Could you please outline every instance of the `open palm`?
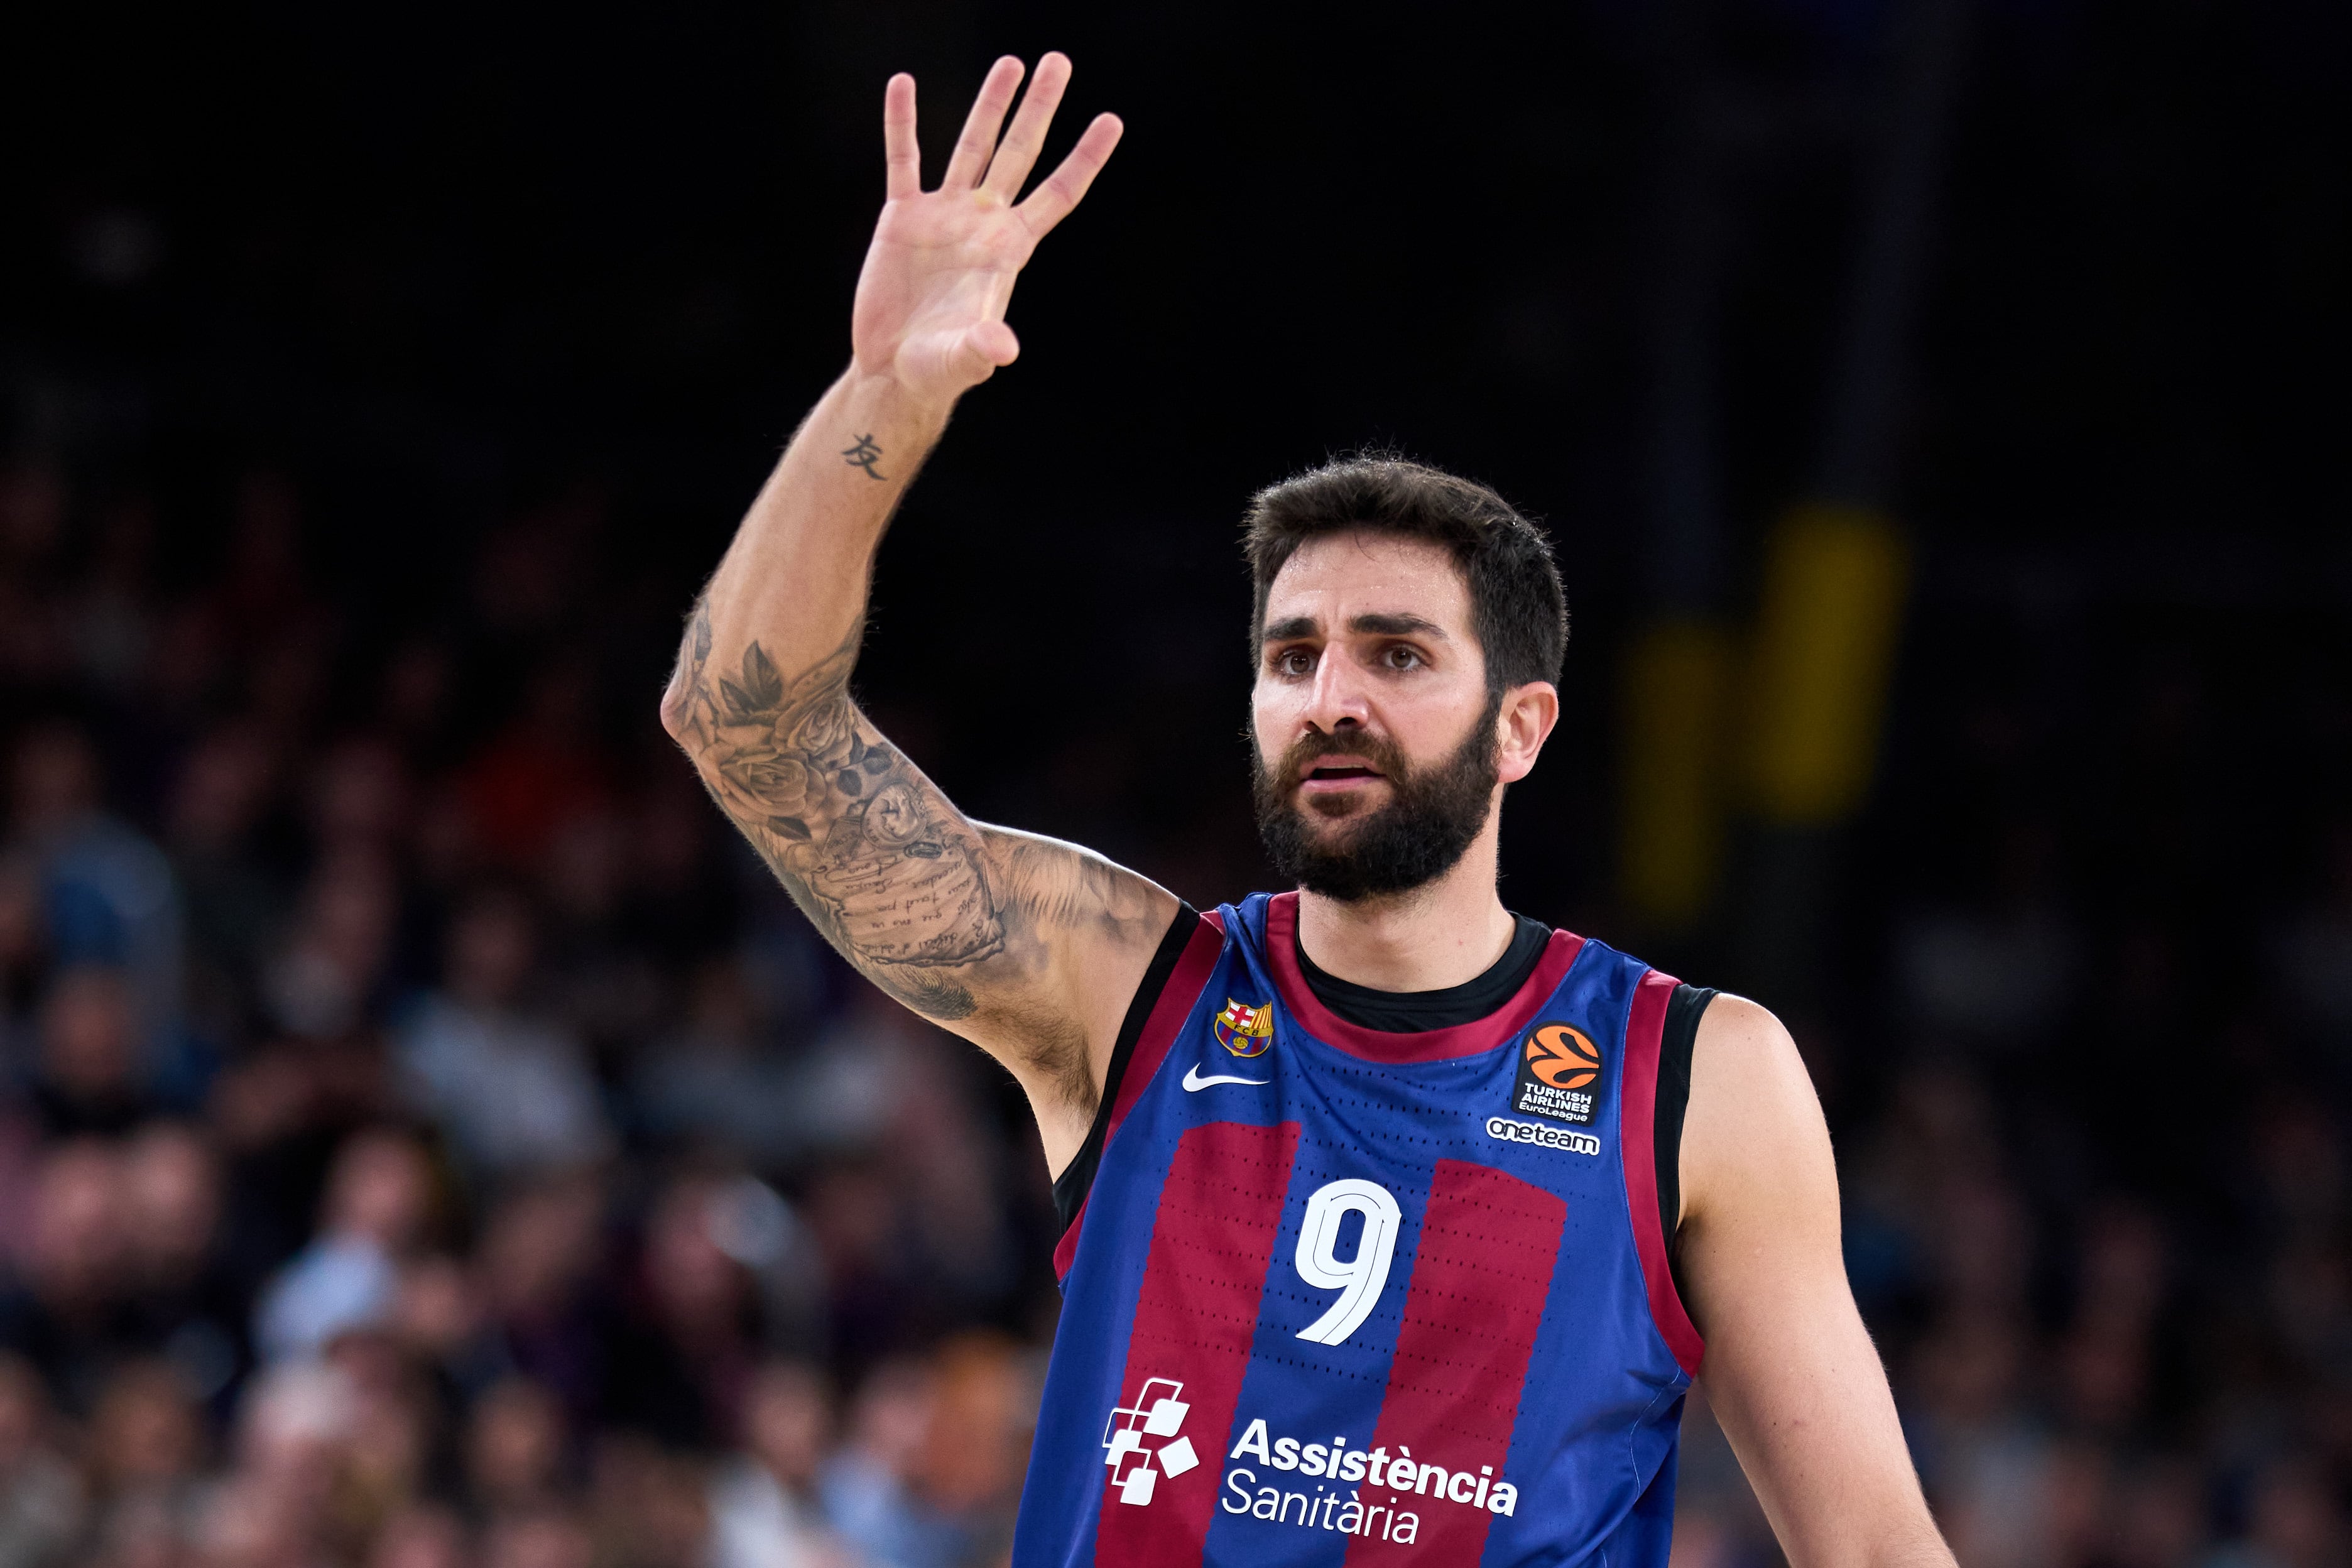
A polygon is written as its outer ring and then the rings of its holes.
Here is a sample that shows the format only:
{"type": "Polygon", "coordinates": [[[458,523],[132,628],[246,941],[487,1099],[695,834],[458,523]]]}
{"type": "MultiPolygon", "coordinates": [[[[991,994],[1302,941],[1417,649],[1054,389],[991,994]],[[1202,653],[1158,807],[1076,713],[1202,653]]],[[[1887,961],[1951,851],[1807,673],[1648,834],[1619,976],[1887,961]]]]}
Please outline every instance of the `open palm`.
{"type": "Polygon", "coordinates": [[[997,136],[1023,75],[1022,62],[1009,56],[995,62],[979,91],[939,188],[921,189],[914,79],[902,72],[886,89],[887,200],[861,273],[853,312],[853,349],[861,372],[889,376],[923,402],[948,403],[1015,358],[1019,342],[1003,319],[1017,275],[1040,240],[1076,205],[1109,156],[1123,127],[1108,112],[1093,121],[1068,156],[1024,201],[1015,200],[1038,155],[1072,69],[1066,56],[1048,52],[1001,144],[997,136]]]}

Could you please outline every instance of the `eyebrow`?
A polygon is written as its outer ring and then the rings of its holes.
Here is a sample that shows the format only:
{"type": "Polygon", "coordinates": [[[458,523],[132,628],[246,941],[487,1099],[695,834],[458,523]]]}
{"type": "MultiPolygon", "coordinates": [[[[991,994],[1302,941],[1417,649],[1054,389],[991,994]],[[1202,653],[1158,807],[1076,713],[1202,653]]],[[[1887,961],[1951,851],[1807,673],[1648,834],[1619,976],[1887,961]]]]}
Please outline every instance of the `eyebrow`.
{"type": "MultiPolygon", "coordinates": [[[[1438,624],[1409,612],[1369,612],[1353,616],[1348,624],[1349,632],[1362,636],[1422,636],[1442,642],[1450,642],[1448,635],[1438,624]]],[[[1262,639],[1268,643],[1294,640],[1317,636],[1321,625],[1312,617],[1300,615],[1266,626],[1262,639]]]]}
{"type": "Polygon", "coordinates": [[[1349,624],[1350,632],[1360,635],[1382,636],[1423,636],[1440,641],[1450,641],[1444,630],[1435,623],[1409,612],[1364,613],[1352,618],[1349,624]]]}

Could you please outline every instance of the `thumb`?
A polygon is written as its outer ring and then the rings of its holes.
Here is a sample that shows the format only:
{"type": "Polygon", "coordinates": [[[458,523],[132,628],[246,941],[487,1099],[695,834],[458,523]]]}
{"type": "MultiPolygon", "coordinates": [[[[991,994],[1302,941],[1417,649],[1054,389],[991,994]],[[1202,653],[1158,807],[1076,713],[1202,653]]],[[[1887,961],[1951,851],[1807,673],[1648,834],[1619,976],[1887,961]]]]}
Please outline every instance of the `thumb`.
{"type": "Polygon", "coordinates": [[[976,375],[983,377],[996,369],[1012,363],[1018,356],[1020,347],[1016,335],[1002,319],[980,322],[967,331],[958,354],[976,375]]]}

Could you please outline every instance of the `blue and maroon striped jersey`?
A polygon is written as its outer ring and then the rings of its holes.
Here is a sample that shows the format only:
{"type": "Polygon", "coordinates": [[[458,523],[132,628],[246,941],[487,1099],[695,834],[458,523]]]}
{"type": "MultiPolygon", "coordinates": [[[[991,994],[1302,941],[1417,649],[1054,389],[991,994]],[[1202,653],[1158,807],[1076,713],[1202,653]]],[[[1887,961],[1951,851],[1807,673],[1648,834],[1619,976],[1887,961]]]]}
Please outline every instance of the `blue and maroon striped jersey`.
{"type": "Polygon", "coordinates": [[[1016,1568],[1605,1563],[1607,1568],[1664,1568],[1679,1416],[1702,1347],[1672,1283],[1660,1215],[1652,1120],[1671,979],[1597,942],[1558,931],[1518,993],[1484,1020],[1420,1033],[1391,1034],[1349,1024],[1319,1004],[1297,965],[1295,895],[1255,896],[1172,934],[1165,983],[1115,1063],[1112,1092],[1088,1147],[1092,1181],[1055,1258],[1066,1296],[1013,1548],[1016,1568]]]}

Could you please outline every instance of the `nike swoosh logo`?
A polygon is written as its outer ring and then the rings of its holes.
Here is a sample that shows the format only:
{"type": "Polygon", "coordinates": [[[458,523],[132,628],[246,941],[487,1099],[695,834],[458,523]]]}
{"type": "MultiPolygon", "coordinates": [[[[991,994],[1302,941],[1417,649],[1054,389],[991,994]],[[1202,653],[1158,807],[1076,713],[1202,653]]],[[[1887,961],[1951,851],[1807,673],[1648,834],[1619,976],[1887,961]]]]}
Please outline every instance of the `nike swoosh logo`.
{"type": "Polygon", "coordinates": [[[1223,1075],[1202,1076],[1196,1066],[1189,1070],[1182,1081],[1182,1088],[1189,1092],[1195,1092],[1213,1085],[1227,1084],[1264,1086],[1272,1080],[1252,1079],[1237,1076],[1223,1075]]]}

